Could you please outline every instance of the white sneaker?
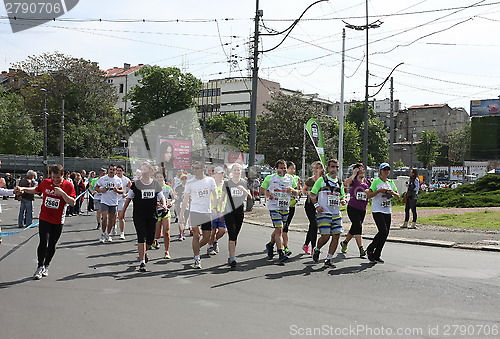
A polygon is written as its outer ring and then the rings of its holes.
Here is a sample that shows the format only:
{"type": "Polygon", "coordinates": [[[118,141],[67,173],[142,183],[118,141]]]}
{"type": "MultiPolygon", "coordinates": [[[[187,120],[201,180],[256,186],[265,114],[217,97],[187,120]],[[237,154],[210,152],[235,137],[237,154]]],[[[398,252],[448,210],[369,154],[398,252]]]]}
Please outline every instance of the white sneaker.
{"type": "Polygon", "coordinates": [[[34,279],[36,280],[40,280],[42,277],[43,271],[45,270],[44,266],[40,266],[40,268],[39,266],[33,276],[34,279]]]}
{"type": "Polygon", "coordinates": [[[202,268],[201,265],[201,260],[199,259],[195,259],[194,264],[193,263],[192,268],[196,269],[200,269],[202,268]]]}
{"type": "Polygon", "coordinates": [[[106,235],[102,233],[100,238],[100,242],[103,243],[105,242],[107,237],[106,236],[106,235]]]}
{"type": "Polygon", "coordinates": [[[217,253],[214,249],[213,247],[209,247],[208,249],[207,247],[207,255],[216,255],[217,253]]]}
{"type": "Polygon", "coordinates": [[[219,253],[219,249],[218,242],[215,241],[213,245],[213,250],[216,252],[214,253],[219,253]]]}
{"type": "Polygon", "coordinates": [[[47,277],[49,274],[49,270],[48,266],[45,266],[43,271],[42,273],[42,277],[47,277]]]}
{"type": "Polygon", "coordinates": [[[106,241],[107,242],[113,242],[112,236],[110,235],[108,235],[106,241]]]}
{"type": "Polygon", "coordinates": [[[121,233],[120,235],[120,239],[123,240],[125,240],[125,236],[124,233],[121,233]]]}

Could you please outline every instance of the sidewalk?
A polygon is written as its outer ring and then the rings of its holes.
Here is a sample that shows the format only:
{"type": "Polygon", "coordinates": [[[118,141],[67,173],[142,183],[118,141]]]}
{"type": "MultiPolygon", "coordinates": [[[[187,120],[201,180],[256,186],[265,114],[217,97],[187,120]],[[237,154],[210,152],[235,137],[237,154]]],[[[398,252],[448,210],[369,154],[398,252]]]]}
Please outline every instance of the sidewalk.
{"type": "MultiPolygon", "coordinates": [[[[399,228],[404,219],[404,211],[395,211],[392,217],[392,223],[389,236],[387,241],[422,245],[491,251],[496,251],[500,252],[500,231],[495,231],[460,229],[456,229],[440,226],[419,224],[417,219],[417,229],[403,229],[399,228]]],[[[245,222],[252,224],[268,227],[272,227],[271,221],[267,207],[257,202],[252,211],[245,213],[245,222]]],[[[290,230],[301,232],[307,232],[309,222],[305,213],[302,201],[296,208],[295,216],[293,218],[290,226],[290,230]]],[[[377,232],[377,229],[371,214],[367,214],[363,226],[363,239],[372,239],[377,232]]],[[[453,209],[427,210],[421,212],[434,211],[439,214],[460,213],[486,209],[485,207],[478,209],[453,209]]],[[[344,230],[343,237],[347,233],[350,227],[350,222],[345,211],[343,214],[343,226],[344,230]]],[[[488,209],[500,211],[500,207],[493,207],[488,209]]]]}

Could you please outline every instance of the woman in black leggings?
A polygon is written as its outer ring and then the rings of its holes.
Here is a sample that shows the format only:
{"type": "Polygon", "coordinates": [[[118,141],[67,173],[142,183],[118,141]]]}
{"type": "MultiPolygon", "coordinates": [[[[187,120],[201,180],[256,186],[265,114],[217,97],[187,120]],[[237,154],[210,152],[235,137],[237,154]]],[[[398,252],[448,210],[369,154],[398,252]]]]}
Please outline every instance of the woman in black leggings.
{"type": "Polygon", "coordinates": [[[161,185],[153,178],[153,166],[145,161],[140,168],[141,174],[141,178],[137,180],[132,184],[119,217],[123,218],[131,200],[134,204],[133,215],[133,220],[137,235],[139,259],[140,260],[139,271],[146,272],[146,263],[147,259],[146,250],[146,245],[150,248],[153,242],[156,228],[157,216],[157,203],[159,202],[163,209],[167,211],[167,208],[161,185]]]}
{"type": "Polygon", "coordinates": [[[319,161],[314,161],[311,166],[313,171],[313,176],[307,179],[304,184],[302,188],[302,193],[306,195],[307,197],[306,201],[304,206],[307,217],[309,221],[309,226],[305,241],[305,242],[302,248],[306,254],[311,254],[311,248],[310,243],[314,247],[316,244],[318,229],[316,218],[316,209],[310,198],[309,193],[314,184],[320,177],[324,175],[324,168],[323,164],[319,161]]]}
{"type": "Polygon", "coordinates": [[[228,249],[229,251],[228,264],[231,268],[235,268],[237,264],[235,257],[235,252],[238,235],[241,229],[244,217],[244,212],[243,203],[245,199],[252,199],[252,194],[247,188],[247,184],[245,180],[241,179],[242,166],[236,162],[231,169],[231,178],[224,182],[221,198],[219,203],[220,205],[218,210],[223,210],[225,214],[224,216],[229,237],[228,249]]]}

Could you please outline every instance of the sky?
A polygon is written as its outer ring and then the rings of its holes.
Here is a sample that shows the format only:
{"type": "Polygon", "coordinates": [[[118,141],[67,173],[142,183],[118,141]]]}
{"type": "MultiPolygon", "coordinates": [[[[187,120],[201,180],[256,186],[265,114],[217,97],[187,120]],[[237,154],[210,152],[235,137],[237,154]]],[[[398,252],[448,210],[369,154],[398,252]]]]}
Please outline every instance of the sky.
{"type": "MultiPolygon", "coordinates": [[[[13,34],[4,5],[0,5],[0,70],[6,70],[29,56],[56,52],[97,62],[103,70],[115,67],[123,67],[123,63],[158,65],[162,67],[177,67],[203,80],[248,75],[249,38],[253,33],[256,2],[247,0],[186,0],[182,1],[162,0],[131,0],[109,1],[81,0],[74,8],[55,20],[13,34]]],[[[398,64],[392,75],[394,79],[394,98],[399,100],[402,108],[426,104],[447,104],[452,107],[463,107],[470,112],[470,99],[496,99],[500,94],[498,58],[500,23],[500,0],[368,0],[369,23],[381,21],[380,27],[369,29],[369,90],[369,94],[379,100],[390,97],[389,82],[380,86],[398,64]]],[[[281,45],[274,49],[286,35],[260,36],[259,77],[280,82],[282,87],[307,93],[318,93],[320,97],[334,101],[341,101],[342,30],[347,24],[365,26],[366,4],[364,0],[331,0],[317,3],[306,12],[281,45]]],[[[366,56],[366,32],[347,28],[345,43],[345,100],[363,100],[365,94],[366,56]]],[[[281,32],[290,26],[313,1],[293,0],[259,0],[259,7],[263,12],[260,33],[281,32]]],[[[17,20],[16,24],[33,26],[32,21],[17,20]]]]}

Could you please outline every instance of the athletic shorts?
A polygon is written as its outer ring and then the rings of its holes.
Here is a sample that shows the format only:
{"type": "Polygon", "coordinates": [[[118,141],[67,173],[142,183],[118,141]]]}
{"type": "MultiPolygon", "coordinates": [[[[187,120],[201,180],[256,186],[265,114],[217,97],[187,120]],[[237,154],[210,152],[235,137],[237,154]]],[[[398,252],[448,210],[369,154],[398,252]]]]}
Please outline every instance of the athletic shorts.
{"type": "Polygon", "coordinates": [[[120,199],[118,202],[117,210],[120,211],[122,211],[124,206],[125,200],[127,199],[120,199]]]}
{"type": "Polygon", "coordinates": [[[275,228],[282,228],[285,223],[286,223],[288,218],[289,212],[288,210],[269,210],[270,214],[274,229],[275,228]]]}
{"type": "Polygon", "coordinates": [[[94,199],[94,210],[96,211],[100,211],[101,207],[101,205],[100,200],[98,200],[94,199]]]}
{"type": "Polygon", "coordinates": [[[210,213],[202,213],[190,211],[190,216],[191,224],[194,228],[194,226],[200,226],[202,231],[211,231],[212,227],[212,222],[211,224],[212,218],[212,214],[210,213]]]}
{"type": "Polygon", "coordinates": [[[319,234],[324,235],[334,235],[343,233],[342,223],[342,219],[341,215],[335,215],[323,213],[317,213],[316,218],[318,226],[319,234]]]}
{"type": "Polygon", "coordinates": [[[226,228],[225,220],[224,217],[219,217],[221,218],[216,218],[211,221],[211,225],[212,229],[215,229],[219,227],[226,228]]]}
{"type": "Polygon", "coordinates": [[[109,206],[105,204],[101,203],[100,206],[101,213],[102,212],[106,212],[111,215],[116,215],[117,207],[118,206],[109,206]]]}
{"type": "Polygon", "coordinates": [[[170,210],[159,210],[158,213],[158,217],[157,221],[159,222],[166,218],[170,218],[171,217],[170,210]]]}

